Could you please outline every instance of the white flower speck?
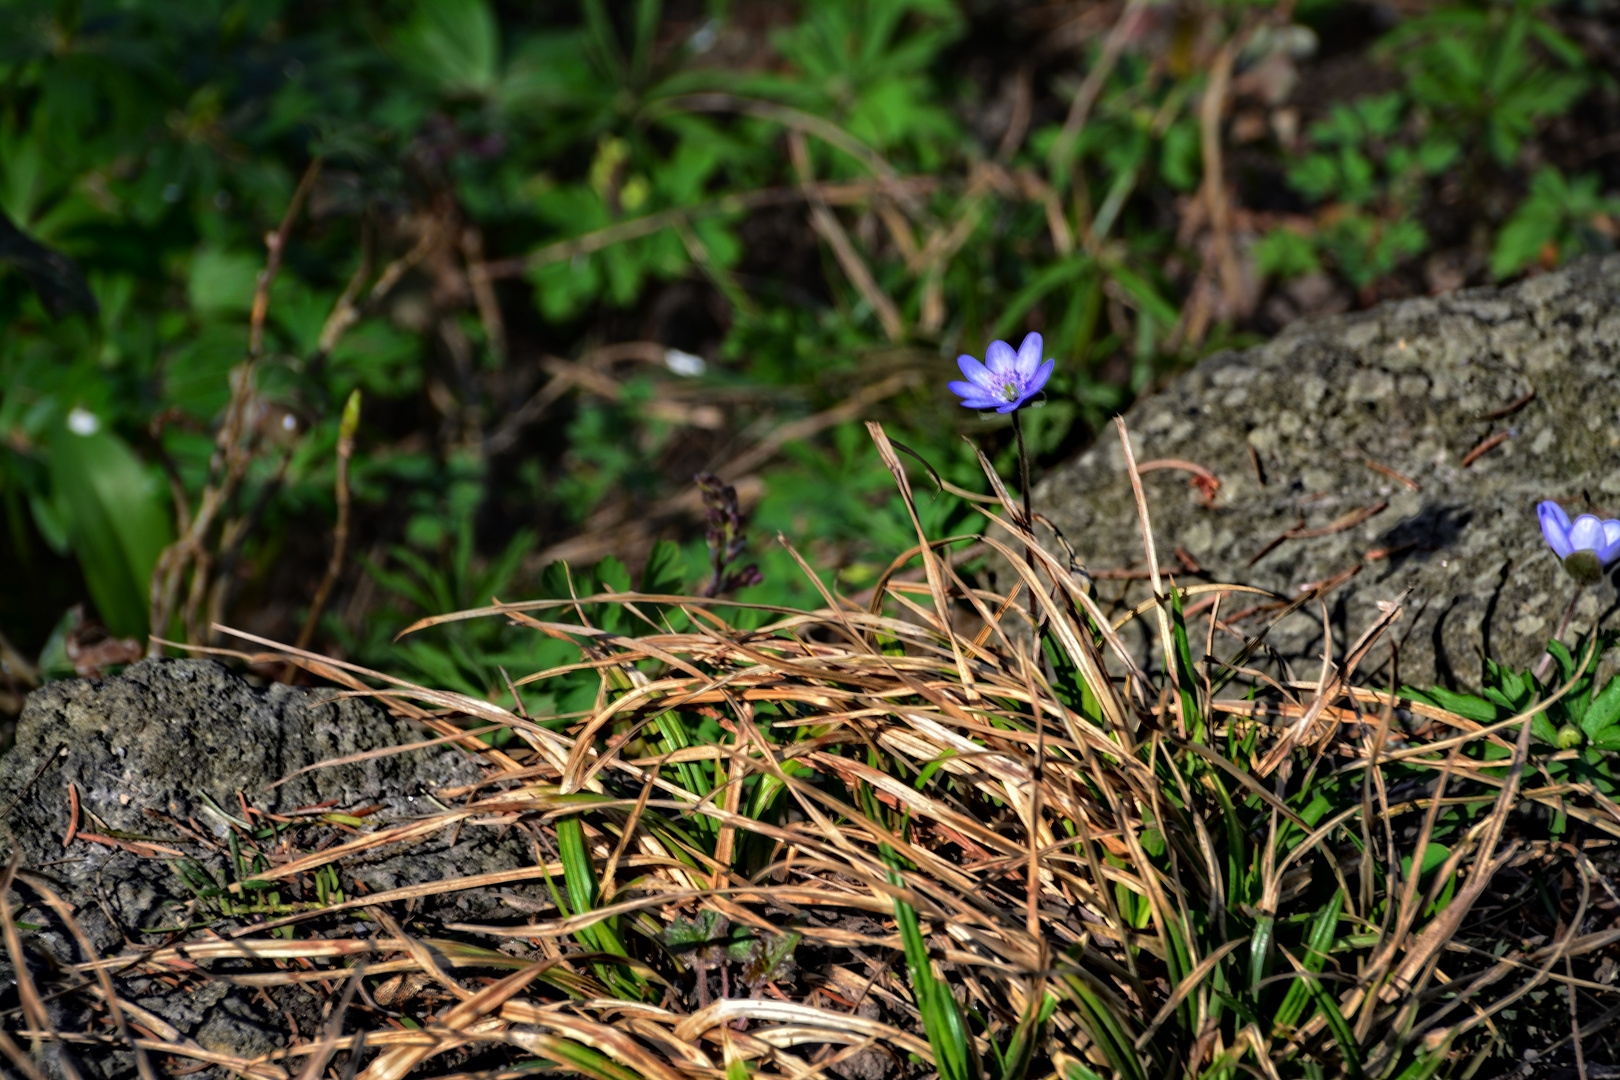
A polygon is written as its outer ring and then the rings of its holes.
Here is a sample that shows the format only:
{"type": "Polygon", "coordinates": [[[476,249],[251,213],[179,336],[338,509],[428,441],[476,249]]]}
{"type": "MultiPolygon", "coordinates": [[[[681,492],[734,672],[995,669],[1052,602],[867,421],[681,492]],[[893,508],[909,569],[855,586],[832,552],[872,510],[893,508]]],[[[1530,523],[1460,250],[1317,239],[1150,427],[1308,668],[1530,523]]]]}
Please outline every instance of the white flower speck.
{"type": "Polygon", "coordinates": [[[75,407],[68,415],[66,423],[70,431],[81,436],[90,436],[95,434],[100,430],[101,424],[99,418],[93,413],[81,407],[75,407]]]}
{"type": "Polygon", "coordinates": [[[678,375],[690,377],[702,376],[706,371],[707,364],[702,357],[677,349],[671,348],[666,350],[665,357],[665,363],[668,369],[678,375]]]}

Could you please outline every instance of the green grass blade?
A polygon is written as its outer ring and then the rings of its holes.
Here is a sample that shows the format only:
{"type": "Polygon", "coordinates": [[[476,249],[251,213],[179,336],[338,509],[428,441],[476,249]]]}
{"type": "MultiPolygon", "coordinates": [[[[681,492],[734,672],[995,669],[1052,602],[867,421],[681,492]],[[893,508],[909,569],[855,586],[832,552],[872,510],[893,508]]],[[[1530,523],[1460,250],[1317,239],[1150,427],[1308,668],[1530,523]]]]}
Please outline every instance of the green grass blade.
{"type": "MultiPolygon", "coordinates": [[[[915,908],[897,895],[893,903],[911,987],[935,1061],[935,1066],[942,1080],[979,1080],[980,1071],[960,1009],[948,986],[935,975],[915,908]]],[[[889,844],[879,844],[879,850],[887,869],[887,880],[897,888],[906,889],[902,860],[889,844]]],[[[863,787],[860,794],[867,813],[874,820],[881,820],[871,789],[863,787]]]]}
{"type": "MultiPolygon", "coordinates": [[[[1336,892],[1314,921],[1307,941],[1305,954],[1301,961],[1303,968],[1312,973],[1320,973],[1330,953],[1343,901],[1343,895],[1336,892]]],[[[1295,979],[1274,1016],[1273,1032],[1286,1032],[1298,1023],[1311,999],[1310,986],[1302,979],[1295,979]]]]}
{"type": "Polygon", "coordinates": [[[1134,1049],[1134,1040],[1124,1024],[1104,999],[1080,976],[1071,975],[1064,978],[1063,985],[1080,1009],[1079,1021],[1086,1032],[1102,1051],[1115,1075],[1123,1080],[1147,1080],[1143,1062],[1134,1049]]]}

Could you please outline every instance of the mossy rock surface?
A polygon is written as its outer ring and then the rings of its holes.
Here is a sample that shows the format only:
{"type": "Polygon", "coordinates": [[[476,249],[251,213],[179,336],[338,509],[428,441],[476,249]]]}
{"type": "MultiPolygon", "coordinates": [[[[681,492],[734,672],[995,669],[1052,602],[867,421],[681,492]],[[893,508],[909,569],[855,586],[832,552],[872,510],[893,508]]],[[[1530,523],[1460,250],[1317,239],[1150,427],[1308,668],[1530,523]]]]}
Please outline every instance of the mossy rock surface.
{"type": "MultiPolygon", "coordinates": [[[[1178,459],[1208,469],[1221,483],[1209,500],[1180,467],[1162,468],[1142,475],[1160,561],[1183,584],[1240,582],[1296,597],[1302,588],[1354,572],[1324,596],[1335,662],[1380,615],[1379,604],[1408,594],[1399,620],[1363,661],[1357,678],[1370,684],[1479,686],[1485,656],[1519,667],[1533,666],[1561,620],[1576,588],[1541,538],[1534,506],[1554,498],[1571,512],[1620,518],[1620,256],[1591,257],[1511,287],[1386,303],[1364,313],[1301,322],[1258,348],[1214,355],[1134,406],[1126,416],[1138,463],[1178,459]],[[1174,552],[1179,546],[1202,572],[1189,572],[1174,552]],[[1398,673],[1391,675],[1392,645],[1398,649],[1398,673]]],[[[1109,430],[1081,457],[1051,472],[1037,488],[1037,509],[1051,516],[1090,571],[1143,568],[1143,540],[1116,432],[1109,430]]],[[[1322,608],[1315,603],[1274,627],[1267,640],[1302,678],[1318,676],[1324,644],[1322,608]]],[[[1615,573],[1580,597],[1566,640],[1616,607],[1615,573]]],[[[1145,582],[1105,577],[1097,582],[1100,597],[1123,604],[1148,598],[1145,582]]],[[[1152,620],[1139,620],[1130,641],[1146,661],[1154,654],[1152,620]]],[[[1222,601],[1227,616],[1257,605],[1239,594],[1222,601]]],[[[1261,610],[1234,627],[1252,634],[1269,619],[1261,610]]],[[[1215,653],[1229,656],[1238,641],[1218,634],[1215,653]]]]}
{"type": "MultiPolygon", "coordinates": [[[[443,743],[304,771],[310,765],[431,740],[436,734],[360,699],[336,699],[334,691],[253,685],[209,660],[145,660],[112,679],[54,682],[28,696],[13,747],[0,761],[0,808],[10,808],[3,827],[16,844],[23,876],[10,895],[15,917],[28,927],[21,940],[37,986],[49,993],[66,966],[91,959],[34,886],[42,883],[71,904],[95,954],[128,956],[170,940],[176,924],[206,925],[225,937],[263,921],[266,914],[223,912],[194,888],[203,873],[222,885],[238,880],[228,849],[228,815],[241,820],[243,803],[293,824],[286,835],[292,852],[306,851],[434,812],[434,792],[479,782],[484,772],[472,755],[443,743]],[[322,811],[364,813],[361,829],[321,821],[322,811]]],[[[158,1016],[206,1049],[241,1058],[264,1054],[286,1044],[292,1015],[306,1035],[322,1022],[316,999],[292,986],[260,991],[221,980],[233,963],[220,961],[182,983],[149,978],[132,966],[113,973],[119,995],[158,1016]]],[[[346,898],[358,898],[406,886],[532,865],[526,834],[472,825],[441,830],[410,844],[379,847],[340,861],[335,867],[346,898]]],[[[442,921],[473,920],[513,914],[494,890],[471,890],[391,905],[394,914],[426,934],[442,921]]],[[[71,1049],[80,1073],[102,1078],[135,1076],[135,1058],[125,1050],[89,1044],[71,1049]]],[[[365,935],[378,929],[353,908],[299,925],[299,937],[365,935]]],[[[90,1017],[82,994],[50,998],[51,1017],[61,1030],[82,1030],[90,1017]]],[[[15,970],[0,952],[0,1010],[18,1004],[15,970]]],[[[318,902],[306,879],[281,885],[279,902],[318,902]]],[[[46,1072],[63,1077],[59,1045],[45,1050],[46,1072]]]]}

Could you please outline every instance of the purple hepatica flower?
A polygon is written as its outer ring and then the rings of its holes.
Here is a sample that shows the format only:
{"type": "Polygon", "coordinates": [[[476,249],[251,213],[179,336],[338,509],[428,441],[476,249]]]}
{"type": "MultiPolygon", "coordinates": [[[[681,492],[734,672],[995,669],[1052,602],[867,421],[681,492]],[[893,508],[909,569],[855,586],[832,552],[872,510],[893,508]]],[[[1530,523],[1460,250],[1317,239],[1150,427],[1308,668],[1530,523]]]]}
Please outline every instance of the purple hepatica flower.
{"type": "Polygon", "coordinates": [[[1562,562],[1567,572],[1584,586],[1599,582],[1607,566],[1620,558],[1620,520],[1601,520],[1591,514],[1581,515],[1572,522],[1565,511],[1556,502],[1544,501],[1537,508],[1543,535],[1562,562]]]}
{"type": "Polygon", "coordinates": [[[1024,405],[1028,399],[1040,391],[1049,378],[1054,366],[1052,358],[1041,363],[1043,342],[1040,333],[1029,333],[1016,353],[1004,341],[993,341],[987,349],[986,364],[968,355],[959,356],[958,364],[968,381],[952,381],[948,388],[962,398],[964,407],[1010,413],[1024,405]]]}

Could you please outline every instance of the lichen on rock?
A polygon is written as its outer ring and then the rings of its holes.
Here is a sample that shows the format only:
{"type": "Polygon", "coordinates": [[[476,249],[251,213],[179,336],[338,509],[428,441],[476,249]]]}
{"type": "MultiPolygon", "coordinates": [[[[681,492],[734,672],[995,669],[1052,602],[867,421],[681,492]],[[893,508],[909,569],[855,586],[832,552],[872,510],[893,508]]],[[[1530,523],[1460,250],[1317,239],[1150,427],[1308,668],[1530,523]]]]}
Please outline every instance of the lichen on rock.
{"type": "MultiPolygon", "coordinates": [[[[1261,347],[1214,355],[1135,405],[1126,416],[1137,461],[1182,460],[1207,468],[1221,481],[1213,500],[1204,499],[1177,467],[1143,474],[1160,560],[1182,585],[1208,581],[1256,585],[1291,597],[1316,584],[1351,574],[1324,596],[1335,659],[1381,614],[1377,604],[1408,594],[1401,619],[1361,666],[1360,678],[1373,684],[1479,686],[1485,656],[1520,668],[1533,665],[1561,620],[1574,588],[1541,538],[1534,507],[1545,498],[1607,518],[1620,511],[1620,256],[1593,257],[1513,286],[1383,304],[1366,312],[1295,324],[1261,347]],[[1190,574],[1173,553],[1180,546],[1202,572],[1190,574]]],[[[1111,430],[1079,458],[1051,472],[1037,489],[1037,506],[1058,525],[1089,570],[1128,569],[1145,555],[1119,441],[1111,430]]],[[[1322,611],[1314,604],[1275,627],[1267,641],[1304,677],[1315,678],[1323,649],[1322,611]]],[[[1580,598],[1566,640],[1616,604],[1613,575],[1580,598]]],[[[1100,595],[1123,606],[1149,595],[1142,581],[1104,579],[1100,595]]],[[[1152,629],[1144,623],[1134,639],[1144,660],[1152,660],[1152,629]]],[[[1252,634],[1268,620],[1261,609],[1233,627],[1252,634]]],[[[1258,605],[1232,596],[1221,607],[1228,617],[1258,605]]]]}

